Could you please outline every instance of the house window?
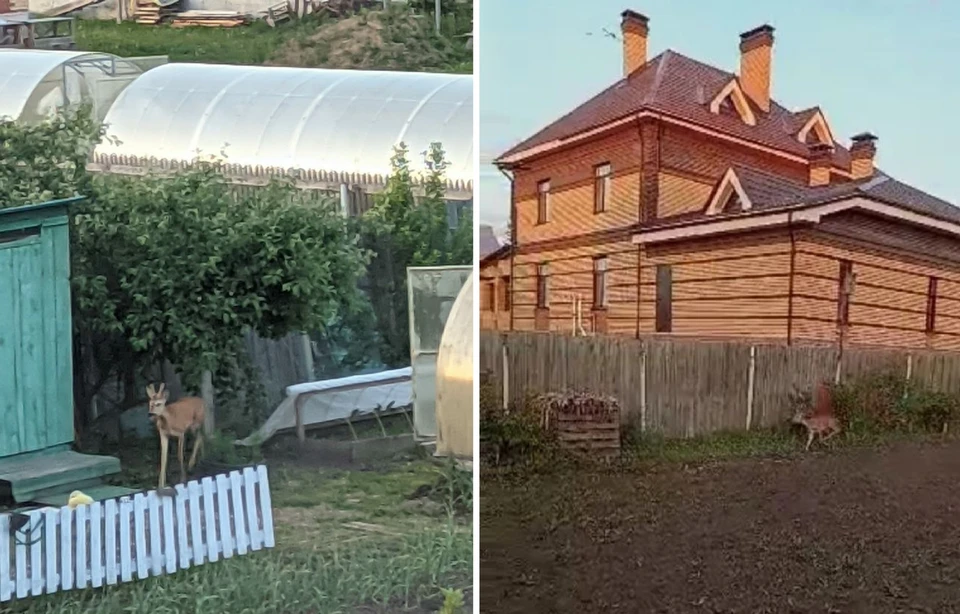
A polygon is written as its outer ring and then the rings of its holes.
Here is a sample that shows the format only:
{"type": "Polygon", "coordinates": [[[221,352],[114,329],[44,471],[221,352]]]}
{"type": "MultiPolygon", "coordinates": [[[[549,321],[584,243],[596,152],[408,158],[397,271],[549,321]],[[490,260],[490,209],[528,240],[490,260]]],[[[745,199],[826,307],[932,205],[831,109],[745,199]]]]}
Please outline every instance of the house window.
{"type": "Polygon", "coordinates": [[[656,299],[655,303],[656,315],[656,332],[661,333],[667,333],[672,332],[672,270],[671,265],[665,264],[657,265],[656,272],[656,299]]]}
{"type": "Polygon", "coordinates": [[[549,212],[550,183],[548,179],[537,183],[538,197],[538,224],[546,224],[549,220],[549,212]]]}
{"type": "Polygon", "coordinates": [[[930,276],[928,283],[928,287],[926,313],[926,319],[925,332],[930,333],[935,332],[936,320],[936,308],[937,294],[938,278],[930,276]]]}
{"type": "Polygon", "coordinates": [[[607,307],[607,292],[606,281],[608,260],[606,256],[595,257],[593,263],[593,305],[594,309],[607,307]]]}
{"type": "Polygon", "coordinates": [[[504,276],[501,283],[502,291],[502,311],[510,311],[511,307],[511,280],[510,276],[504,276]]]}
{"type": "Polygon", "coordinates": [[[611,166],[608,162],[595,167],[594,202],[594,213],[600,213],[605,211],[607,199],[610,193],[610,188],[612,179],[611,174],[611,166]]]}
{"type": "Polygon", "coordinates": [[[486,292],[485,303],[486,309],[490,311],[495,311],[496,301],[496,283],[493,281],[485,283],[485,288],[486,292]]]}
{"type": "Polygon", "coordinates": [[[549,307],[548,286],[548,265],[545,263],[537,265],[536,284],[537,308],[545,309],[549,307]]]}
{"type": "Polygon", "coordinates": [[[838,300],[837,323],[841,326],[849,326],[849,310],[851,297],[853,293],[854,279],[851,262],[847,260],[840,260],[840,266],[838,288],[838,300]]]}

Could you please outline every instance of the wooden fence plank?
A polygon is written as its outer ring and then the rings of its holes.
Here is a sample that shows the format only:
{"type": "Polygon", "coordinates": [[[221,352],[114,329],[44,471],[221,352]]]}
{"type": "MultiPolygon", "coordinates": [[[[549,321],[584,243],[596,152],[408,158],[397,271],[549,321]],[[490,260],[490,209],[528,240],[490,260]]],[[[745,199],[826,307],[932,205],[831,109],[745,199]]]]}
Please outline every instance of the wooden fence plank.
{"type": "Polygon", "coordinates": [[[180,569],[187,569],[190,565],[190,551],[188,539],[188,521],[186,500],[190,495],[186,486],[177,484],[175,501],[176,505],[177,529],[177,548],[179,556],[179,563],[180,569]]]}
{"type": "Polygon", "coordinates": [[[207,550],[203,536],[203,519],[200,513],[200,501],[203,494],[199,483],[195,481],[188,483],[188,489],[190,500],[189,505],[191,524],[190,523],[191,537],[191,559],[193,564],[198,565],[204,564],[205,560],[205,554],[207,550]]]}
{"type": "Polygon", "coordinates": [[[216,518],[217,513],[215,505],[214,494],[214,486],[212,478],[208,477],[201,482],[203,490],[203,511],[206,531],[205,540],[209,562],[216,562],[220,557],[221,550],[219,541],[217,537],[216,518]]]}
{"type": "Polygon", "coordinates": [[[90,507],[90,522],[91,580],[92,587],[97,588],[103,586],[102,536],[101,538],[103,504],[99,501],[93,503],[90,507]]]}
{"type": "Polygon", "coordinates": [[[10,563],[12,554],[11,549],[10,525],[11,519],[9,515],[0,515],[0,601],[7,601],[11,599],[14,588],[11,578],[11,568],[10,563]]]}
{"type": "Polygon", "coordinates": [[[133,573],[133,565],[132,552],[133,546],[131,538],[130,524],[133,507],[133,501],[129,498],[121,498],[119,506],[119,511],[118,524],[120,536],[120,558],[121,582],[127,582],[131,581],[133,573]]]}
{"type": "Polygon", "coordinates": [[[16,594],[17,598],[26,598],[29,594],[29,579],[27,575],[27,548],[23,537],[23,533],[18,532],[14,534],[22,537],[15,537],[16,541],[16,594]]]}
{"type": "Polygon", "coordinates": [[[136,493],[133,499],[134,539],[136,548],[135,557],[135,564],[138,578],[142,580],[149,576],[149,563],[147,547],[147,535],[145,531],[147,502],[146,496],[142,493],[136,493]]]}
{"type": "Polygon", "coordinates": [[[259,465],[257,469],[260,500],[260,508],[262,516],[264,536],[264,543],[267,548],[272,548],[274,545],[274,527],[272,513],[272,507],[269,487],[267,467],[264,465],[259,465]]]}
{"type": "Polygon", "coordinates": [[[106,501],[104,505],[104,520],[105,546],[104,550],[105,562],[105,583],[108,585],[116,584],[118,580],[117,541],[117,501],[112,499],[106,501]]]}
{"type": "MultiPolygon", "coordinates": [[[[163,497],[162,502],[163,542],[162,550],[165,563],[165,570],[168,574],[173,573],[177,570],[177,549],[175,539],[173,507],[173,502],[170,497],[163,497]]],[[[156,553],[156,558],[160,559],[160,553],[156,553]]]]}
{"type": "Polygon", "coordinates": [[[60,559],[61,581],[60,586],[61,590],[71,590],[74,586],[73,541],[73,511],[67,507],[63,507],[60,511],[60,559]]]}
{"type": "MultiPolygon", "coordinates": [[[[162,560],[160,554],[162,552],[161,537],[161,532],[160,503],[158,495],[154,490],[146,494],[147,507],[149,518],[148,522],[149,526],[149,543],[150,575],[157,576],[162,573],[162,560]]],[[[142,557],[138,550],[138,559],[142,557]]],[[[138,527],[137,531],[139,534],[140,530],[138,527]]]]}
{"type": "Polygon", "coordinates": [[[51,508],[44,511],[45,533],[46,548],[45,549],[45,567],[46,593],[51,594],[59,590],[59,582],[60,580],[57,566],[58,558],[57,546],[59,542],[58,538],[58,526],[59,510],[51,508]]]}
{"type": "Polygon", "coordinates": [[[221,474],[216,476],[215,482],[216,486],[217,514],[216,514],[219,525],[219,541],[221,548],[221,555],[226,559],[232,558],[234,551],[234,540],[232,534],[230,520],[229,497],[229,480],[227,476],[221,474]]]}
{"type": "Polygon", "coordinates": [[[30,571],[30,595],[35,596],[43,593],[44,588],[42,552],[43,550],[43,537],[45,529],[45,521],[42,510],[35,510],[29,513],[29,525],[31,528],[30,542],[31,540],[29,565],[30,571]]]}
{"type": "Polygon", "coordinates": [[[243,488],[248,516],[248,525],[250,536],[250,540],[251,550],[256,551],[262,549],[263,539],[263,535],[260,527],[259,516],[257,512],[256,499],[257,474],[252,467],[246,467],[243,471],[243,488]]]}
{"type": "Polygon", "coordinates": [[[87,518],[88,507],[84,505],[79,507],[75,510],[76,530],[76,538],[74,542],[75,562],[75,570],[76,588],[81,589],[86,588],[87,584],[88,569],[87,550],[86,546],[88,533],[87,518]]]}
{"type": "Polygon", "coordinates": [[[229,474],[230,486],[230,492],[232,504],[232,513],[233,523],[236,541],[237,554],[242,555],[246,554],[248,549],[249,539],[246,526],[243,500],[242,493],[242,476],[238,471],[234,471],[229,474]]]}

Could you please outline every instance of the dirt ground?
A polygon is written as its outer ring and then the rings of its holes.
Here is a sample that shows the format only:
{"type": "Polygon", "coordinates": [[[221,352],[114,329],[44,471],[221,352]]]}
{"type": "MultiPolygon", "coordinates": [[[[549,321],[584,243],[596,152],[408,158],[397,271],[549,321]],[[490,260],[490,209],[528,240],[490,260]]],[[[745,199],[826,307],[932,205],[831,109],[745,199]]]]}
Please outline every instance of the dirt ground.
{"type": "Polygon", "coordinates": [[[810,453],[795,459],[737,461],[698,467],[662,466],[654,470],[538,476],[512,482],[483,480],[481,491],[481,611],[502,613],[541,612],[786,613],[794,612],[869,613],[905,612],[960,613],[960,442],[936,444],[902,443],[885,448],[810,453]]]}

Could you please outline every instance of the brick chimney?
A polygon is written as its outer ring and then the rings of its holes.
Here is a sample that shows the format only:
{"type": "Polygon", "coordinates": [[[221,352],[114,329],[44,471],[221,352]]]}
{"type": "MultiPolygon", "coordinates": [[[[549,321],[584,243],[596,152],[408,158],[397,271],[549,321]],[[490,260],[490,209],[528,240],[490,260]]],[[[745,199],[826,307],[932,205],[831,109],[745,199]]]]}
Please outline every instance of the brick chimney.
{"type": "Polygon", "coordinates": [[[809,163],[809,186],[822,186],[829,185],[830,181],[830,169],[832,165],[832,157],[833,149],[831,145],[826,143],[817,143],[810,146],[809,163]]]}
{"type": "Polygon", "coordinates": [[[874,160],[876,152],[876,143],[877,137],[869,132],[863,132],[852,137],[852,144],[850,148],[851,162],[851,173],[854,180],[869,178],[874,174],[874,160]]]}
{"type": "Polygon", "coordinates": [[[647,57],[648,18],[640,13],[630,10],[625,10],[622,14],[621,28],[623,44],[623,69],[625,77],[646,65],[647,57]]]}
{"type": "Polygon", "coordinates": [[[771,86],[771,69],[774,27],[768,25],[763,25],[740,34],[740,81],[742,89],[764,112],[769,112],[770,108],[771,86]]]}

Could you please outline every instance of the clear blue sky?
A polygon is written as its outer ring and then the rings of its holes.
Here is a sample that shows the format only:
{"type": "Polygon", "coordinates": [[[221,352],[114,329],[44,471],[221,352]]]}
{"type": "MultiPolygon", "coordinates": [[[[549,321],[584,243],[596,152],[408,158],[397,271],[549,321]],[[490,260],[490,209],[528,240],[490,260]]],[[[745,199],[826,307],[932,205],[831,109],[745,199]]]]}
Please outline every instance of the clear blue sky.
{"type": "Polygon", "coordinates": [[[736,73],[739,63],[739,33],[766,22],[776,27],[772,85],[773,97],[789,109],[821,105],[837,139],[847,144],[851,135],[867,130],[879,136],[877,164],[890,175],[960,205],[960,0],[722,0],[480,0],[479,9],[480,156],[479,211],[480,221],[502,228],[509,217],[509,184],[488,161],[620,78],[622,69],[620,41],[600,35],[602,27],[619,33],[619,14],[628,7],[650,17],[648,58],[667,48],[736,73]]]}

